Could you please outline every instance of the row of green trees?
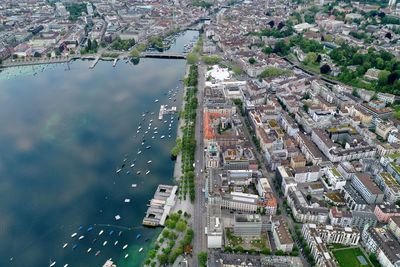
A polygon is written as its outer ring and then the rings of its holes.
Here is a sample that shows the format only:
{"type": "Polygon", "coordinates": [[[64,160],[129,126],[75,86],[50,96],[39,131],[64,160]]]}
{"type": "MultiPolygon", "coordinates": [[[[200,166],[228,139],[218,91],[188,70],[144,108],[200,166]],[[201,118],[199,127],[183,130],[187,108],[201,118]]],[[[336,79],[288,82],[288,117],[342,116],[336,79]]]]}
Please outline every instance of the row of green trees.
{"type": "Polygon", "coordinates": [[[198,104],[197,95],[198,73],[198,69],[197,65],[190,65],[188,76],[185,79],[186,92],[185,99],[185,104],[184,111],[180,114],[182,114],[185,121],[185,124],[183,128],[182,145],[181,144],[182,156],[182,171],[183,175],[180,182],[180,197],[186,198],[187,193],[189,193],[190,200],[193,202],[195,198],[195,185],[194,180],[195,176],[194,169],[194,161],[196,145],[195,134],[195,129],[196,111],[198,104]]]}

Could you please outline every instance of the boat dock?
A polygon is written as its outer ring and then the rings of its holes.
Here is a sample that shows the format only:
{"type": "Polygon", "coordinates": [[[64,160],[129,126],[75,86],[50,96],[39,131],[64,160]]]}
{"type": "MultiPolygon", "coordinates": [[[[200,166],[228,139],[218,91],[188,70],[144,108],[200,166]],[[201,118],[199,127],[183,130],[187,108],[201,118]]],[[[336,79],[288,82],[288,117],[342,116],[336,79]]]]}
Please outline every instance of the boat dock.
{"type": "Polygon", "coordinates": [[[115,67],[117,63],[118,59],[119,58],[115,58],[113,62],[113,67],[115,67]]]}
{"type": "Polygon", "coordinates": [[[164,105],[161,105],[160,108],[158,119],[161,120],[163,119],[164,114],[172,114],[176,112],[177,110],[178,109],[174,106],[170,108],[166,108],[168,107],[164,105]]]}
{"type": "Polygon", "coordinates": [[[149,207],[143,220],[142,224],[146,226],[156,227],[157,226],[163,226],[167,217],[169,214],[171,209],[175,204],[176,198],[176,194],[178,187],[170,185],[164,185],[160,184],[157,188],[153,198],[150,202],[149,207]]]}
{"type": "Polygon", "coordinates": [[[104,263],[103,267],[117,267],[116,263],[115,265],[114,262],[112,260],[108,260],[104,263]]]}
{"type": "Polygon", "coordinates": [[[94,61],[90,66],[89,68],[92,69],[94,68],[100,59],[100,56],[97,56],[94,61]]]}

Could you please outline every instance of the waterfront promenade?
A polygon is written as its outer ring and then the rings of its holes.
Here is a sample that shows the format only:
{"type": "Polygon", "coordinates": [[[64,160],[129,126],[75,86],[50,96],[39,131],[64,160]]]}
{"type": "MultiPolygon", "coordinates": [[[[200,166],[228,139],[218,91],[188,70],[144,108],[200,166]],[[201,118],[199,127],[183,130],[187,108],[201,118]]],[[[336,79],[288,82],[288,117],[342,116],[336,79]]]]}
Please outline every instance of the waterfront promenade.
{"type": "Polygon", "coordinates": [[[73,59],[75,59],[75,57],[55,57],[53,58],[39,58],[19,59],[11,59],[3,61],[0,67],[5,68],[12,67],[25,66],[38,65],[47,64],[60,63],[64,63],[68,62],[73,59]]]}

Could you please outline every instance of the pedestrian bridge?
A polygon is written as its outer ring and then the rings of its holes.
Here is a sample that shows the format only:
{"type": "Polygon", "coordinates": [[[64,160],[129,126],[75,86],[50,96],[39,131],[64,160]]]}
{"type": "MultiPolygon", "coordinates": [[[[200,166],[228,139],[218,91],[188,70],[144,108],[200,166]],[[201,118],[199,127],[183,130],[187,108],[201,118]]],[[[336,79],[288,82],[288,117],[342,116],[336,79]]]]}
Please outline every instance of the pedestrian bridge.
{"type": "Polygon", "coordinates": [[[172,52],[168,52],[168,51],[166,52],[145,52],[141,53],[141,57],[154,58],[160,58],[177,59],[186,59],[186,53],[172,52]]]}

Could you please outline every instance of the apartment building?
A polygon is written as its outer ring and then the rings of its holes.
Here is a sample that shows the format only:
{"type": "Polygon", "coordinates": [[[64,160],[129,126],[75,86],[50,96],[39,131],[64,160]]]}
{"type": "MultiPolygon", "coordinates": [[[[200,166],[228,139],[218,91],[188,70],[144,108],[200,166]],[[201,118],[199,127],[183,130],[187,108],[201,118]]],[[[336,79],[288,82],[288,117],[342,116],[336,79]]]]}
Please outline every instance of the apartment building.
{"type": "Polygon", "coordinates": [[[398,200],[400,200],[400,185],[396,180],[390,173],[386,172],[381,172],[376,176],[376,180],[378,184],[383,191],[385,196],[385,201],[390,203],[394,203],[398,200]]]}
{"type": "Polygon", "coordinates": [[[287,253],[292,251],[293,250],[294,242],[287,226],[282,218],[279,219],[272,224],[272,232],[274,240],[276,247],[277,250],[281,250],[287,253]]]}
{"type": "Polygon", "coordinates": [[[383,203],[383,201],[384,195],[382,191],[372,179],[370,175],[366,173],[356,173],[352,178],[351,183],[354,188],[361,194],[365,201],[369,204],[378,204],[383,203]]]}

